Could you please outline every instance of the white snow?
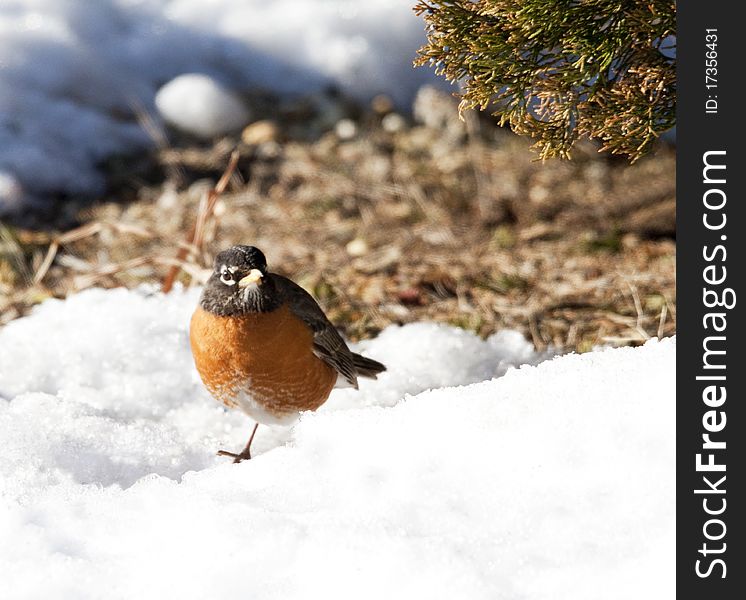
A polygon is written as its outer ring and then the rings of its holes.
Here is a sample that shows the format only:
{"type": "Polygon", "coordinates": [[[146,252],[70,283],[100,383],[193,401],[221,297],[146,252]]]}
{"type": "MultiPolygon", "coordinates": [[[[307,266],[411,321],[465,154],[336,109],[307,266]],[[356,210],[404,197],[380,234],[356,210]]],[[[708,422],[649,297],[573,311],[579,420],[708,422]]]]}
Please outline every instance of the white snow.
{"type": "Polygon", "coordinates": [[[184,74],[175,78],[160,88],[155,97],[155,104],[161,116],[169,123],[182,130],[207,139],[236,130],[248,124],[250,116],[247,107],[237,95],[207,75],[199,74],[184,74]]]}
{"type": "MultiPolygon", "coordinates": [[[[183,73],[205,73],[233,91],[268,89],[284,94],[319,90],[332,82],[356,98],[367,99],[380,92],[389,93],[400,106],[408,105],[421,83],[436,80],[430,69],[412,69],[412,59],[424,40],[424,22],[412,12],[412,1],[402,0],[200,0],[3,0],[0,4],[0,180],[11,180],[24,191],[25,202],[50,203],[49,193],[62,191],[72,194],[100,192],[104,183],[96,164],[114,152],[128,151],[147,145],[151,140],[135,119],[139,112],[158,119],[153,100],[159,87],[183,73]]],[[[0,214],[12,208],[8,185],[0,185],[0,214]]]]}
{"type": "Polygon", "coordinates": [[[241,449],[250,430],[250,420],[236,412],[226,413],[202,388],[190,360],[187,326],[198,292],[177,290],[167,297],[142,290],[87,291],[63,301],[47,301],[34,314],[0,329],[0,550],[0,598],[11,600],[37,598],[278,598],[508,598],[672,598],[674,594],[674,340],[652,341],[641,348],[609,350],[544,360],[516,332],[503,332],[484,341],[464,331],[429,323],[390,328],[356,348],[390,366],[378,381],[363,381],[360,392],[342,388],[316,413],[306,413],[292,430],[259,428],[252,460],[235,466],[214,455],[217,448],[241,449]],[[524,361],[540,365],[508,369],[524,361]]]}

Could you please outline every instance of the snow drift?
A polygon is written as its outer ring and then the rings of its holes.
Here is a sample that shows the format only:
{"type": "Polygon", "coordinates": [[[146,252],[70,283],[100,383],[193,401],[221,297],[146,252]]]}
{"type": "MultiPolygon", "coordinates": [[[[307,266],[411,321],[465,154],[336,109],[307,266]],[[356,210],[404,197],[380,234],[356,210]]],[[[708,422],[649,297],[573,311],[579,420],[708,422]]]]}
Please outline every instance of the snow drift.
{"type": "Polygon", "coordinates": [[[38,598],[470,598],[587,598],[674,597],[674,340],[653,341],[640,348],[602,351],[543,360],[518,333],[506,332],[483,341],[461,330],[429,324],[392,327],[356,349],[389,364],[379,381],[361,381],[361,391],[339,389],[319,412],[305,414],[293,430],[259,428],[253,460],[235,466],[214,455],[217,448],[241,449],[251,426],[246,416],[226,412],[203,391],[189,357],[187,323],[197,297],[195,290],[162,295],[142,290],[87,291],[64,301],[47,301],[34,314],[0,329],[0,529],[0,595],[5,599],[38,598]]]}

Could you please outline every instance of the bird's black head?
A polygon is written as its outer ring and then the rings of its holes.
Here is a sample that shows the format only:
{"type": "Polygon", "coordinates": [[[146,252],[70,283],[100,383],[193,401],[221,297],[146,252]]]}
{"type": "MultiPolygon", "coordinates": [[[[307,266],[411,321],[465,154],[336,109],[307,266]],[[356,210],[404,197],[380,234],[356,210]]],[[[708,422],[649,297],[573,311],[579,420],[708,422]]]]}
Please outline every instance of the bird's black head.
{"type": "Polygon", "coordinates": [[[252,246],[237,245],[221,252],[215,258],[214,269],[202,293],[200,304],[204,310],[220,316],[231,316],[259,312],[270,312],[281,304],[271,276],[267,271],[266,258],[260,250],[252,246]]]}

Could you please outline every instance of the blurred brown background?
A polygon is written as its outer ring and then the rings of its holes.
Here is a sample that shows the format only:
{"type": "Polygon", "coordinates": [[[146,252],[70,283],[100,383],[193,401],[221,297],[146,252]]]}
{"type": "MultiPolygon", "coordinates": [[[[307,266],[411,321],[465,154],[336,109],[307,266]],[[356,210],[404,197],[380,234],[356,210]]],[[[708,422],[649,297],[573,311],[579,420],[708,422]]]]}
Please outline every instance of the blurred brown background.
{"type": "Polygon", "coordinates": [[[582,352],[600,344],[631,344],[675,332],[675,149],[662,141],[654,153],[631,166],[626,160],[599,154],[592,144],[581,144],[570,161],[537,161],[527,141],[497,127],[488,116],[471,113],[461,122],[452,96],[424,87],[417,96],[412,115],[398,114],[385,96],[363,106],[332,92],[281,102],[267,96],[249,99],[257,119],[241,132],[206,144],[173,131],[154,133],[162,142],[154,153],[113,159],[106,165],[110,191],[94,205],[64,204],[65,212],[37,222],[0,223],[0,325],[25,314],[39,301],[90,287],[161,283],[181,246],[187,249],[178,278],[184,285],[200,284],[215,252],[234,243],[255,244],[267,254],[272,269],[294,278],[318,298],[334,322],[352,339],[373,335],[388,324],[428,319],[453,324],[487,335],[504,327],[519,329],[540,348],[549,345],[582,352]],[[241,152],[237,167],[206,224],[204,243],[197,247],[184,245],[206,195],[224,171],[234,147],[241,152]]]}

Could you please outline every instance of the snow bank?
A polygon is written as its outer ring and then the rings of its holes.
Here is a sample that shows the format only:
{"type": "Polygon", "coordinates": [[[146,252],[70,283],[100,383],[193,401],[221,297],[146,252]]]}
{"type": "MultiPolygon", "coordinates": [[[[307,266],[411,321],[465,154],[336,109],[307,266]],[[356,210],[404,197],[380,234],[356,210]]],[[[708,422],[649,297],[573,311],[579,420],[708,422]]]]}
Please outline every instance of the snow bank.
{"type": "Polygon", "coordinates": [[[0,183],[0,213],[13,207],[9,190],[23,188],[27,202],[48,203],[49,192],[92,193],[100,191],[104,182],[95,165],[113,152],[127,151],[148,144],[148,137],[135,121],[134,111],[147,111],[155,116],[153,101],[157,88],[182,73],[206,73],[233,90],[260,88],[289,93],[319,89],[332,82],[359,99],[387,91],[399,104],[407,104],[421,83],[435,79],[428,69],[412,69],[411,62],[424,37],[424,23],[412,13],[412,3],[404,0],[273,0],[95,0],[6,0],[0,3],[0,183]]]}
{"type": "Polygon", "coordinates": [[[470,598],[587,598],[674,597],[674,341],[651,342],[642,348],[610,350],[543,361],[517,333],[508,331],[483,341],[461,330],[429,324],[393,327],[356,348],[390,366],[378,381],[361,381],[361,391],[338,389],[318,413],[307,413],[293,430],[259,428],[253,460],[235,466],[214,455],[217,448],[241,449],[251,426],[247,417],[221,409],[201,388],[189,354],[187,323],[198,293],[177,291],[170,295],[122,290],[90,290],[63,301],[47,301],[32,316],[11,322],[0,333],[0,508],[0,595],[3,599],[54,598],[470,598]],[[510,364],[538,363],[536,367],[508,368],[510,364]]]}

